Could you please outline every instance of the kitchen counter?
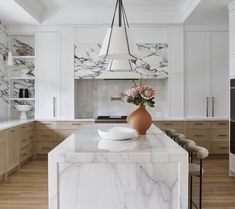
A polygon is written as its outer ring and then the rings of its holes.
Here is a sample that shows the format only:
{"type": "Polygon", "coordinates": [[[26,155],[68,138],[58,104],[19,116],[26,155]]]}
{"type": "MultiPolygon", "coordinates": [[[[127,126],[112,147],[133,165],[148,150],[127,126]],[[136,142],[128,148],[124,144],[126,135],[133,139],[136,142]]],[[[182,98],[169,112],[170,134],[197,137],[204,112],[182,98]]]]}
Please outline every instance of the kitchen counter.
{"type": "MultiPolygon", "coordinates": [[[[148,131],[146,136],[141,136],[136,139],[126,141],[114,142],[103,140],[99,137],[97,132],[98,128],[103,129],[113,127],[113,124],[88,124],[81,126],[80,130],[70,136],[63,142],[50,152],[48,157],[49,163],[49,209],[78,209],[82,208],[97,209],[118,209],[122,208],[131,209],[160,209],[164,208],[173,209],[186,209],[188,200],[187,188],[188,188],[188,153],[172,140],[159,129],[153,125],[148,131]]],[[[124,124],[117,126],[129,126],[124,124]]]]}
{"type": "Polygon", "coordinates": [[[11,128],[21,125],[29,123],[34,121],[34,119],[30,119],[26,120],[12,120],[0,122],[0,130],[8,129],[11,128]]]}

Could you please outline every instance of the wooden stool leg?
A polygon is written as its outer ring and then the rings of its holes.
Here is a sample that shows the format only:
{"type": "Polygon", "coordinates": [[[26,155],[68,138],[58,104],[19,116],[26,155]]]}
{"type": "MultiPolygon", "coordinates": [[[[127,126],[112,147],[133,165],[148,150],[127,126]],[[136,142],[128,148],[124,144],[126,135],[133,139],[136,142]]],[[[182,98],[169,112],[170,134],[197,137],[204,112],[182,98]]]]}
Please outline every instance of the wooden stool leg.
{"type": "Polygon", "coordinates": [[[199,209],[202,209],[202,160],[200,160],[200,181],[199,196],[199,209]]]}

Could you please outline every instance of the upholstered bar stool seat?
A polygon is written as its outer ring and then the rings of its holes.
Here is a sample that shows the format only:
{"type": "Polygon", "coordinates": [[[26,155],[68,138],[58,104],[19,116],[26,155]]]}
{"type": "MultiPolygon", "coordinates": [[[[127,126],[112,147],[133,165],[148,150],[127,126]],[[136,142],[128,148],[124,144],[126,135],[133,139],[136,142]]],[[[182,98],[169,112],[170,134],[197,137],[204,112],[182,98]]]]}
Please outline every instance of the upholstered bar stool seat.
{"type": "Polygon", "coordinates": [[[172,139],[178,143],[180,143],[178,142],[182,139],[185,139],[185,135],[178,133],[173,133],[171,137],[172,139]]]}
{"type": "Polygon", "coordinates": [[[173,136],[171,135],[177,131],[174,129],[165,129],[165,133],[170,137],[173,136]]]}
{"type": "MultiPolygon", "coordinates": [[[[200,165],[194,163],[190,163],[189,166],[189,175],[191,176],[195,176],[200,177],[200,165]]],[[[204,170],[202,167],[202,174],[204,174],[204,170]]]]}
{"type": "Polygon", "coordinates": [[[183,138],[179,138],[181,139],[178,139],[178,143],[184,148],[186,148],[188,146],[192,145],[196,145],[196,143],[192,140],[183,138]]]}

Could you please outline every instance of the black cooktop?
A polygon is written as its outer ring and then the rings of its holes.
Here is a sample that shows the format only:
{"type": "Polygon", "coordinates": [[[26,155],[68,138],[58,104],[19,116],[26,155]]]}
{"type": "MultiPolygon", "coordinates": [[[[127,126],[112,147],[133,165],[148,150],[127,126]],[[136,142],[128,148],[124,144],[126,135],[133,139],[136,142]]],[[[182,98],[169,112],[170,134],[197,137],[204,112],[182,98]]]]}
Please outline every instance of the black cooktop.
{"type": "Polygon", "coordinates": [[[126,120],[127,116],[99,116],[98,115],[97,120],[126,120]]]}

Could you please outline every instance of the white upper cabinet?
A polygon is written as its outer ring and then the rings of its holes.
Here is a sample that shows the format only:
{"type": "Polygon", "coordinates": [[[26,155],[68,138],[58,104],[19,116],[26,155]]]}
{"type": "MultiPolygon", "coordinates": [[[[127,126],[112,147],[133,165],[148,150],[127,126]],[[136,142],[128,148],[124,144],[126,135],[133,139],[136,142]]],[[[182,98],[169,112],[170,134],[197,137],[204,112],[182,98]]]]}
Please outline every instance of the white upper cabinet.
{"type": "Polygon", "coordinates": [[[219,117],[228,117],[229,115],[229,46],[228,33],[226,32],[217,32],[211,34],[211,62],[212,66],[211,67],[212,72],[211,73],[211,86],[212,106],[212,116],[219,117]]]}
{"type": "Polygon", "coordinates": [[[208,69],[209,64],[208,53],[208,33],[192,32],[186,32],[186,48],[185,52],[186,58],[186,117],[206,117],[209,112],[207,104],[207,100],[209,96],[209,87],[208,82],[209,78],[208,69]]]}
{"type": "Polygon", "coordinates": [[[186,32],[185,36],[186,72],[186,117],[228,117],[229,91],[228,87],[229,83],[229,69],[228,62],[229,64],[228,32],[186,32]]]}
{"type": "Polygon", "coordinates": [[[36,83],[36,118],[53,118],[57,117],[58,102],[59,100],[58,95],[58,84],[59,62],[59,46],[58,42],[59,38],[57,32],[44,32],[36,34],[36,53],[37,57],[36,64],[37,68],[36,83]]]}

